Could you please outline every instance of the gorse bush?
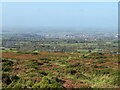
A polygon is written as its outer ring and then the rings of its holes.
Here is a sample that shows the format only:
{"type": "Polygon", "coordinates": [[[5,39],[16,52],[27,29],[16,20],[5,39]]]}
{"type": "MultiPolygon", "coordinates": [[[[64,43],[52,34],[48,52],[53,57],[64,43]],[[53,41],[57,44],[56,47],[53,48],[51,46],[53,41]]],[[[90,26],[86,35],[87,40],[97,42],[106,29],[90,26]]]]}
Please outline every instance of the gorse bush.
{"type": "Polygon", "coordinates": [[[38,52],[32,52],[33,55],[38,55],[40,53],[38,52]]]}
{"type": "Polygon", "coordinates": [[[2,76],[2,82],[7,85],[9,85],[12,81],[10,78],[10,77],[9,73],[3,73],[2,76]]]}
{"type": "Polygon", "coordinates": [[[5,59],[3,59],[2,62],[2,70],[6,72],[11,70],[11,66],[13,65],[13,61],[5,59]]]}
{"type": "Polygon", "coordinates": [[[41,76],[46,76],[50,73],[42,70],[41,70],[39,71],[38,71],[41,76]]]}
{"type": "Polygon", "coordinates": [[[9,85],[10,84],[13,82],[17,82],[20,78],[18,76],[9,74],[10,73],[3,73],[2,76],[2,81],[5,85],[9,85]]]}
{"type": "Polygon", "coordinates": [[[46,77],[43,77],[41,81],[34,84],[33,87],[34,88],[62,88],[62,86],[59,81],[56,81],[56,79],[51,79],[50,77],[44,76],[46,77]]]}
{"type": "Polygon", "coordinates": [[[39,62],[36,60],[30,60],[32,61],[28,62],[27,66],[35,69],[38,69],[40,66],[39,62]]]}
{"type": "Polygon", "coordinates": [[[117,87],[117,84],[115,84],[115,81],[117,78],[113,76],[105,75],[98,75],[100,76],[95,76],[92,78],[90,79],[92,80],[85,80],[89,83],[92,84],[92,88],[102,88],[100,87],[105,88],[112,88],[114,85],[114,88],[117,87]]]}

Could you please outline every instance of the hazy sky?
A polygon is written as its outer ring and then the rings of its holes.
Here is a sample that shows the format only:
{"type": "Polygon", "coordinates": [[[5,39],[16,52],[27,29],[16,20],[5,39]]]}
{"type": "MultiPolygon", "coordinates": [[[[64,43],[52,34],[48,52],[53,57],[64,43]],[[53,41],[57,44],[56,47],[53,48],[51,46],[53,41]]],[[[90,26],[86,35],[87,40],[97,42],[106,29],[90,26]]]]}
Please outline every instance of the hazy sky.
{"type": "Polygon", "coordinates": [[[117,27],[118,13],[118,4],[113,2],[109,3],[101,2],[103,3],[92,3],[94,2],[88,3],[81,3],[83,2],[76,3],[70,2],[72,3],[66,2],[68,3],[62,2],[64,3],[53,3],[55,2],[48,3],[44,3],[40,2],[38,3],[22,2],[20,3],[10,2],[8,3],[4,3],[3,6],[3,27],[18,27],[27,28],[42,27],[46,27],[59,28],[59,27],[63,28],[70,27],[84,27],[107,28],[113,28],[117,27]]]}

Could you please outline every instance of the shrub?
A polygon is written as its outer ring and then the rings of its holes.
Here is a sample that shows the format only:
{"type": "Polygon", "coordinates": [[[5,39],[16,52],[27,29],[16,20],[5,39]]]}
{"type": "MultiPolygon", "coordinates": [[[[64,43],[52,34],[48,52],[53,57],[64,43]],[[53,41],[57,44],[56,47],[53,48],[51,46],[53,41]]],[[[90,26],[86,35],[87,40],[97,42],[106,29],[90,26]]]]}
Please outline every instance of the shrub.
{"type": "Polygon", "coordinates": [[[45,76],[45,77],[42,78],[41,82],[38,83],[38,82],[33,85],[33,88],[62,88],[62,84],[61,86],[60,82],[56,81],[56,79],[52,79],[45,76]]]}
{"type": "Polygon", "coordinates": [[[17,83],[12,87],[18,89],[22,88],[22,84],[21,83],[17,83]]]}
{"type": "Polygon", "coordinates": [[[3,59],[2,62],[2,69],[3,71],[7,71],[11,70],[11,66],[13,65],[13,61],[5,59],[3,59]]]}
{"type": "Polygon", "coordinates": [[[33,55],[38,55],[40,53],[36,52],[32,52],[33,55]]]}
{"type": "Polygon", "coordinates": [[[39,53],[39,51],[35,50],[31,53],[34,55],[38,55],[39,53]]]}
{"type": "Polygon", "coordinates": [[[30,63],[30,67],[36,69],[40,68],[39,67],[39,62],[36,60],[32,60],[28,63],[30,63]]]}
{"type": "Polygon", "coordinates": [[[77,73],[77,71],[70,68],[66,70],[66,74],[70,74],[73,75],[77,73]]]}
{"type": "Polygon", "coordinates": [[[39,73],[45,76],[49,75],[48,74],[47,72],[43,71],[39,71],[39,73]]]}
{"type": "Polygon", "coordinates": [[[3,84],[9,85],[12,81],[10,78],[10,77],[9,73],[3,73],[2,76],[2,83],[5,83],[3,84]]]}
{"type": "Polygon", "coordinates": [[[3,73],[2,76],[2,82],[7,85],[12,84],[10,83],[15,82],[19,80],[20,78],[19,77],[15,75],[11,75],[8,73],[3,73]]]}

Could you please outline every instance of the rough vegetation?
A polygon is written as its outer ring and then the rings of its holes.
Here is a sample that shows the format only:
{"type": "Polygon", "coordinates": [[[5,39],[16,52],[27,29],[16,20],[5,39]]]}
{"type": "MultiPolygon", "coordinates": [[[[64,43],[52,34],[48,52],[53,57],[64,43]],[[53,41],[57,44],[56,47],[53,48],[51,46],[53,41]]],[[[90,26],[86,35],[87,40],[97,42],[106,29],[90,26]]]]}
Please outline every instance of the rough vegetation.
{"type": "Polygon", "coordinates": [[[3,52],[2,65],[3,75],[2,80],[3,84],[3,88],[117,88],[118,86],[118,54],[100,53],[96,52],[84,53],[72,53],[68,52],[64,53],[58,52],[37,52],[37,54],[30,53],[10,52],[3,52]]]}

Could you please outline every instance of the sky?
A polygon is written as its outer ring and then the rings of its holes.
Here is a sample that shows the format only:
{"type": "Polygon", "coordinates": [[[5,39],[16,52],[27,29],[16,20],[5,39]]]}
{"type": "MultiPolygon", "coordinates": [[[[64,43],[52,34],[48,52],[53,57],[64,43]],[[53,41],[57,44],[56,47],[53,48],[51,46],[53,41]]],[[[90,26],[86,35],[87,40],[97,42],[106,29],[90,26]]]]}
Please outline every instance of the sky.
{"type": "Polygon", "coordinates": [[[1,2],[119,2],[119,0],[1,0],[1,2]]]}
{"type": "Polygon", "coordinates": [[[2,20],[3,28],[12,28],[16,27],[23,28],[38,28],[42,27],[57,28],[90,28],[88,27],[97,28],[117,28],[118,21],[118,3],[112,2],[90,2],[37,2],[14,2],[7,2],[2,4],[2,16],[3,14],[2,20]]]}

